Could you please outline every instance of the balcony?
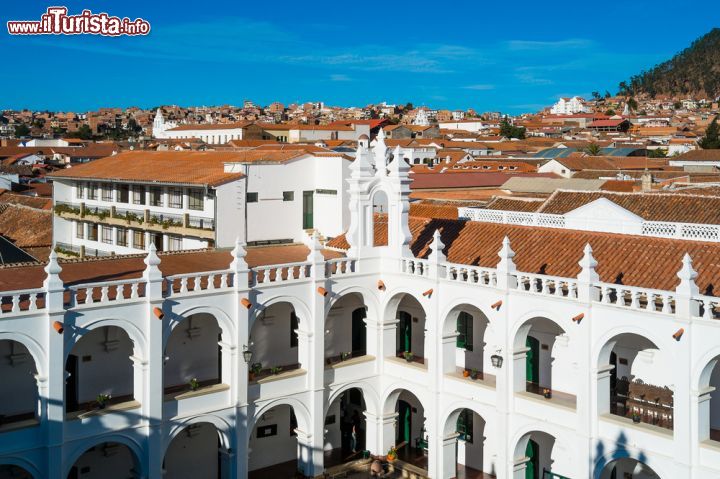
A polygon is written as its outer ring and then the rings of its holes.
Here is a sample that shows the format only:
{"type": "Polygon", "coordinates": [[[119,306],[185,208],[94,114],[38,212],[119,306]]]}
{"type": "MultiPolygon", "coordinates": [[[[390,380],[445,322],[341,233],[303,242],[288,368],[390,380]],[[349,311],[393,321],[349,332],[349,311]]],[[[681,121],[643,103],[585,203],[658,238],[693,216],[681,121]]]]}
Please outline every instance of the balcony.
{"type": "Polygon", "coordinates": [[[188,236],[209,239],[214,239],[215,224],[213,219],[192,216],[188,214],[181,215],[153,212],[149,209],[143,210],[126,209],[113,207],[88,207],[83,203],[77,204],[57,201],[55,205],[55,214],[66,219],[89,221],[110,225],[135,228],[155,232],[162,232],[184,236],[188,236]]]}

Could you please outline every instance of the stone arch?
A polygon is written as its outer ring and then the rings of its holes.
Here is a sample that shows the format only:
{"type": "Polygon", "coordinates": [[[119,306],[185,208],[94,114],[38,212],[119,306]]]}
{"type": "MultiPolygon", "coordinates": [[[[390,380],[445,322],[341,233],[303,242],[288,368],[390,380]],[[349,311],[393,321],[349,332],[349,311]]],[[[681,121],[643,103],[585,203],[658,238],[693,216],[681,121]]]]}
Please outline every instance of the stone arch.
{"type": "Polygon", "coordinates": [[[438,473],[442,479],[456,478],[458,474],[458,466],[463,467],[468,475],[471,471],[494,472],[495,466],[490,458],[492,454],[488,452],[486,439],[487,423],[487,418],[492,417],[492,413],[489,409],[483,413],[482,405],[473,401],[464,400],[455,402],[445,410],[441,417],[444,421],[440,423],[442,444],[439,451],[441,456],[438,462],[441,469],[438,473]],[[470,415],[462,414],[466,411],[470,411],[470,415]],[[463,416],[463,422],[458,420],[463,416]]]}
{"type": "Polygon", "coordinates": [[[453,417],[456,420],[459,414],[464,408],[472,411],[487,421],[487,417],[493,418],[493,412],[491,408],[487,407],[482,403],[468,400],[462,400],[454,402],[444,410],[441,417],[444,418],[444,427],[443,432],[447,435],[453,432],[447,428],[448,421],[453,417]]]}
{"type": "Polygon", "coordinates": [[[403,383],[395,383],[385,390],[384,394],[381,397],[381,402],[380,404],[382,408],[380,411],[384,414],[390,414],[394,412],[395,404],[403,391],[406,391],[414,395],[423,406],[428,403],[428,398],[425,397],[424,389],[411,383],[401,382],[403,383]]]}
{"type": "MultiPolygon", "coordinates": [[[[558,338],[567,334],[568,329],[567,325],[563,326],[564,322],[556,320],[553,315],[546,312],[535,311],[526,315],[512,327],[513,349],[510,353],[513,359],[511,365],[513,369],[513,391],[518,392],[528,392],[536,394],[544,394],[544,390],[553,390],[558,385],[553,373],[556,368],[556,358],[559,351],[554,348],[558,344],[558,338]]],[[[572,389],[573,382],[571,378],[564,375],[559,377],[567,389],[572,389]]]]}
{"type": "Polygon", "coordinates": [[[352,285],[350,286],[345,286],[338,290],[334,290],[332,296],[325,306],[324,317],[327,318],[327,316],[334,306],[345,297],[351,294],[356,294],[360,295],[368,311],[368,318],[379,318],[380,308],[380,304],[377,297],[372,290],[361,286],[352,285]]]}
{"type": "Polygon", "coordinates": [[[477,301],[469,298],[460,298],[452,302],[449,306],[445,308],[441,316],[442,345],[441,368],[444,374],[455,374],[457,366],[467,370],[476,370],[484,375],[488,367],[485,362],[487,338],[487,333],[490,326],[490,321],[489,317],[477,301]]]}
{"type": "Polygon", "coordinates": [[[657,349],[670,352],[670,348],[668,348],[666,342],[661,340],[655,333],[642,328],[628,325],[611,329],[603,334],[596,342],[595,349],[596,352],[594,356],[595,361],[594,365],[603,365],[609,363],[610,354],[614,346],[613,339],[626,334],[645,338],[650,342],[654,344],[657,349]]]}
{"type": "Polygon", "coordinates": [[[141,443],[131,436],[120,433],[116,433],[99,437],[95,436],[79,442],[66,457],[68,458],[66,469],[63,477],[67,477],[71,469],[84,453],[93,447],[107,443],[115,443],[120,444],[128,448],[133,456],[135,464],[140,470],[140,475],[146,477],[148,473],[146,469],[147,467],[143,460],[143,447],[141,443]]]}
{"type": "Polygon", "coordinates": [[[109,326],[117,327],[125,332],[133,344],[133,354],[139,358],[144,358],[147,344],[146,338],[142,330],[130,321],[119,319],[107,318],[95,320],[81,326],[76,325],[72,329],[73,334],[68,335],[64,335],[65,345],[64,360],[65,362],[75,346],[88,333],[94,330],[109,326]],[[83,330],[81,334],[79,328],[83,330]]]}
{"type": "Polygon", "coordinates": [[[309,331],[308,323],[312,320],[310,309],[302,300],[296,297],[287,295],[280,295],[271,297],[259,303],[255,309],[254,307],[254,314],[250,315],[248,329],[248,331],[252,331],[258,317],[260,315],[267,309],[274,305],[282,303],[289,303],[295,311],[298,319],[299,328],[304,331],[309,331]]]}
{"type": "Polygon", "coordinates": [[[194,306],[178,313],[173,313],[169,321],[163,323],[163,351],[167,345],[167,341],[176,327],[189,318],[194,315],[201,314],[206,314],[212,316],[215,320],[220,328],[224,342],[232,345],[236,336],[235,327],[230,317],[225,312],[218,308],[210,306],[194,306]]]}
{"type": "Polygon", "coordinates": [[[379,410],[379,399],[378,394],[374,387],[369,382],[363,381],[356,382],[348,383],[331,392],[330,393],[324,407],[324,415],[327,415],[329,408],[335,400],[341,397],[343,393],[352,389],[358,389],[362,392],[367,412],[376,415],[379,410]]]}
{"type": "Polygon", "coordinates": [[[0,456],[0,466],[6,465],[11,466],[15,466],[21,468],[31,475],[34,479],[38,479],[44,476],[41,473],[39,468],[33,463],[31,461],[21,457],[13,456],[0,456]]]}
{"type": "Polygon", "coordinates": [[[212,425],[215,429],[220,441],[221,445],[227,450],[231,449],[234,443],[232,430],[234,429],[231,424],[223,418],[210,414],[200,415],[186,418],[173,424],[166,435],[162,451],[164,457],[172,441],[189,426],[206,423],[212,425]]]}
{"type": "Polygon", "coordinates": [[[428,313],[426,308],[414,293],[402,287],[400,287],[388,292],[388,298],[385,303],[383,314],[383,319],[386,324],[394,324],[393,341],[385,340],[383,356],[388,357],[397,356],[401,358],[405,350],[413,353],[416,362],[420,362],[427,367],[427,352],[432,351],[435,345],[426,345],[427,335],[427,323],[428,313]],[[400,306],[405,299],[410,303],[406,305],[409,309],[416,308],[419,313],[417,317],[405,309],[401,315],[400,306]]]}
{"type": "MultiPolygon", "coordinates": [[[[515,444],[512,457],[513,462],[520,458],[526,457],[525,453],[531,439],[536,442],[545,442],[546,449],[549,442],[550,444],[549,450],[542,450],[538,459],[538,473],[542,474],[543,467],[550,466],[548,470],[552,470],[553,458],[553,452],[559,443],[562,436],[562,432],[558,431],[552,424],[546,424],[535,423],[527,426],[518,431],[514,436],[512,444],[515,444]]],[[[523,468],[527,466],[528,461],[523,463],[523,468]]]]}
{"type": "Polygon", "coordinates": [[[287,405],[291,407],[298,421],[298,429],[307,433],[312,423],[311,415],[305,404],[298,399],[293,397],[285,397],[272,400],[262,405],[253,412],[252,416],[248,421],[248,431],[253,431],[258,420],[264,413],[277,406],[287,405]]]}
{"type": "Polygon", "coordinates": [[[45,353],[42,347],[36,340],[29,336],[22,333],[12,332],[0,332],[0,341],[5,340],[14,341],[24,346],[28,351],[32,357],[39,377],[47,377],[46,362],[46,358],[45,353]]]}
{"type": "Polygon", "coordinates": [[[565,334],[570,331],[569,324],[565,321],[557,319],[552,313],[545,311],[536,311],[524,315],[522,319],[515,324],[512,329],[513,345],[514,349],[519,349],[525,347],[525,339],[532,328],[532,322],[538,320],[542,320],[553,324],[565,334]]]}

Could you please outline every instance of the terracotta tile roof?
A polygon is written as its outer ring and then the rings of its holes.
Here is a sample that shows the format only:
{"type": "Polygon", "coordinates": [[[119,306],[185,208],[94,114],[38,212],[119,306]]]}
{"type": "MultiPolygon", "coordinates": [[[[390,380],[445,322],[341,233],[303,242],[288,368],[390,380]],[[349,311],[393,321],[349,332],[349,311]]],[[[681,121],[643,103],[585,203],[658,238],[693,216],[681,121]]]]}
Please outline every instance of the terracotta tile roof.
{"type": "Polygon", "coordinates": [[[692,150],[685,153],[672,158],[670,159],[673,161],[720,161],[720,149],[700,149],[696,150],[692,150]]]}
{"type": "MultiPolygon", "coordinates": [[[[143,262],[144,255],[133,255],[124,257],[61,261],[62,271],[60,276],[66,284],[74,284],[137,278],[141,277],[145,266],[143,262]]],[[[229,250],[210,250],[208,251],[190,251],[164,254],[160,253],[161,262],[160,269],[165,276],[187,273],[222,270],[228,268],[232,260],[229,250]]],[[[252,247],[247,249],[246,261],[250,267],[304,261],[310,251],[303,245],[282,245],[284,246],[252,247]]],[[[42,266],[25,266],[21,267],[0,268],[0,291],[41,287],[43,281],[46,275],[42,266]]],[[[343,256],[342,254],[334,251],[324,250],[323,254],[327,259],[343,256]]]]}
{"type": "Polygon", "coordinates": [[[522,199],[506,197],[493,197],[491,201],[486,206],[487,209],[523,212],[535,212],[544,203],[545,199],[522,199]]]}
{"type": "Polygon", "coordinates": [[[458,219],[458,208],[462,204],[455,204],[426,201],[412,202],[410,206],[409,214],[414,217],[450,219],[458,219]]]}
{"type": "Polygon", "coordinates": [[[154,182],[216,186],[241,178],[241,173],[224,173],[224,163],[241,161],[246,155],[247,151],[230,152],[166,151],[162,152],[144,151],[127,151],[117,155],[74,166],[52,174],[49,178],[120,180],[143,182],[154,182]]]}
{"type": "Polygon", "coordinates": [[[573,154],[567,157],[563,157],[555,158],[555,160],[567,168],[573,171],[588,170],[620,170],[633,169],[638,170],[651,169],[667,169],[671,170],[682,171],[681,167],[670,167],[667,159],[654,159],[642,157],[618,157],[596,156],[585,156],[573,154]]]}
{"type": "Polygon", "coordinates": [[[509,174],[498,172],[485,172],[465,171],[461,173],[451,174],[440,173],[413,175],[413,181],[411,185],[412,190],[429,189],[479,188],[499,187],[511,178],[516,177],[551,178],[556,178],[554,174],[527,173],[509,174]]]}
{"type": "Polygon", "coordinates": [[[720,197],[713,197],[683,194],[667,195],[635,193],[593,192],[572,191],[558,190],[550,196],[546,202],[539,208],[538,212],[554,214],[564,214],[600,198],[605,198],[648,221],[658,221],[709,224],[720,224],[720,197]]]}
{"type": "Polygon", "coordinates": [[[167,130],[170,131],[186,131],[209,130],[215,130],[236,129],[245,128],[254,123],[250,121],[242,121],[240,122],[227,123],[207,124],[187,124],[178,126],[174,128],[167,130]]]}
{"type": "Polygon", "coordinates": [[[6,190],[0,190],[0,204],[4,203],[22,205],[38,209],[52,209],[52,198],[47,197],[29,196],[19,194],[6,190]]]}
{"type": "MultiPolygon", "coordinates": [[[[614,234],[487,223],[417,218],[411,218],[409,226],[412,234],[411,249],[416,257],[427,258],[434,231],[439,228],[449,262],[495,268],[499,260],[498,256],[504,236],[508,236],[516,255],[514,260],[518,270],[524,272],[569,277],[576,277],[580,271],[578,263],[582,257],[584,247],[588,242],[592,247],[594,256],[598,263],[597,271],[602,282],[667,290],[673,290],[679,281],[676,274],[680,268],[683,255],[688,252],[693,260],[693,266],[698,273],[697,283],[702,293],[711,294],[720,288],[720,243],[710,243],[614,234]]],[[[387,241],[387,220],[379,216],[375,233],[376,245],[387,241]]],[[[327,244],[340,249],[348,249],[344,235],[327,244]]]]}
{"type": "Polygon", "coordinates": [[[620,192],[632,192],[636,190],[636,187],[640,186],[639,182],[632,180],[608,180],[602,185],[601,190],[605,191],[620,192]]]}
{"type": "Polygon", "coordinates": [[[52,243],[52,210],[38,209],[16,204],[2,203],[0,206],[0,234],[11,240],[17,246],[21,248],[30,247],[49,247],[52,243]]]}

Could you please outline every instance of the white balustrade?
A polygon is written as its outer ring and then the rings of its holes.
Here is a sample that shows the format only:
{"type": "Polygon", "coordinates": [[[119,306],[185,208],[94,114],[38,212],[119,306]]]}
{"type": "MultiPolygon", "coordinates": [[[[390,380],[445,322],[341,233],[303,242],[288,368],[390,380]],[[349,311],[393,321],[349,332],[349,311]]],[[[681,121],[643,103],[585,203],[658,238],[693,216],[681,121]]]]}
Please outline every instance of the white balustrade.
{"type": "Polygon", "coordinates": [[[93,283],[74,285],[68,288],[71,295],[71,305],[76,306],[80,306],[122,301],[141,298],[140,284],[146,282],[141,278],[136,279],[112,281],[99,283],[93,283]]]}
{"type": "Polygon", "coordinates": [[[445,279],[453,281],[471,284],[477,284],[489,286],[497,286],[497,274],[495,269],[475,266],[447,263],[445,267],[446,274],[445,279]]]}
{"type": "Polygon", "coordinates": [[[311,265],[305,262],[299,262],[297,263],[291,263],[259,267],[253,268],[253,283],[257,285],[281,283],[305,279],[309,277],[311,265]]]}
{"type": "Polygon", "coordinates": [[[226,289],[233,284],[232,280],[234,273],[227,270],[193,273],[174,275],[166,277],[167,286],[166,293],[169,296],[175,296],[193,293],[226,289]]]}
{"type": "Polygon", "coordinates": [[[573,278],[567,278],[537,274],[519,272],[516,274],[517,280],[517,290],[522,291],[549,296],[562,297],[573,299],[577,299],[577,279],[573,278]]]}
{"type": "Polygon", "coordinates": [[[356,272],[356,260],[351,258],[338,258],[336,259],[332,259],[327,261],[327,269],[330,276],[347,275],[356,272]]]}
{"type": "Polygon", "coordinates": [[[674,314],[674,296],[673,292],[606,283],[599,283],[601,295],[600,302],[633,309],[674,314]]]}
{"type": "Polygon", "coordinates": [[[401,264],[402,272],[412,275],[419,276],[428,277],[430,273],[429,263],[427,260],[406,258],[401,258],[401,264]]]}

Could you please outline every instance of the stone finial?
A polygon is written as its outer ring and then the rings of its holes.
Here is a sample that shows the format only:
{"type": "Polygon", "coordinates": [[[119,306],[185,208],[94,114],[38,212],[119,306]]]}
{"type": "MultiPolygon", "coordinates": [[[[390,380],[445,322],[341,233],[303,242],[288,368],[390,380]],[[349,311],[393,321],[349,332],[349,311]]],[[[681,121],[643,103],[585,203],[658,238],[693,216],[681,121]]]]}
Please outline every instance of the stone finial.
{"type": "Polygon", "coordinates": [[[384,131],[385,130],[381,128],[378,133],[376,137],[378,141],[382,141],[384,142],[386,135],[384,131]]]}
{"type": "Polygon", "coordinates": [[[231,254],[233,258],[230,267],[235,272],[248,270],[248,265],[245,259],[247,253],[245,248],[239,237],[236,238],[235,246],[231,254]]]}
{"type": "Polygon", "coordinates": [[[155,280],[156,281],[162,279],[162,274],[158,266],[160,265],[161,261],[157,254],[157,250],[154,243],[151,242],[148,249],[148,253],[143,262],[147,265],[143,275],[146,280],[151,281],[155,280]]]}
{"type": "Polygon", "coordinates": [[[389,174],[391,176],[402,176],[406,175],[410,170],[410,165],[405,161],[404,156],[402,150],[398,144],[393,151],[393,155],[394,157],[392,161],[388,166],[389,174]]]}
{"type": "Polygon", "coordinates": [[[587,243],[584,249],[584,254],[582,258],[578,263],[581,268],[578,278],[581,281],[587,283],[594,283],[599,281],[599,276],[595,269],[598,263],[593,257],[591,245],[587,243]]]}
{"type": "Polygon", "coordinates": [[[376,143],[373,149],[375,166],[379,173],[381,171],[385,171],[387,160],[387,153],[388,149],[385,142],[385,135],[382,128],[376,138],[376,143]]]}
{"type": "Polygon", "coordinates": [[[501,249],[498,254],[500,258],[497,268],[499,272],[511,273],[516,271],[516,267],[513,259],[516,253],[511,249],[509,237],[505,236],[503,240],[501,249]]]}
{"type": "Polygon", "coordinates": [[[316,230],[313,234],[311,238],[308,246],[310,250],[306,261],[313,263],[319,263],[325,261],[322,251],[323,247],[319,240],[319,236],[316,230]]]}
{"type": "Polygon", "coordinates": [[[445,246],[441,239],[440,231],[436,229],[433,235],[433,239],[429,247],[430,247],[431,251],[428,257],[429,260],[436,263],[441,263],[446,261],[446,256],[443,251],[445,246]]]}
{"type": "Polygon", "coordinates": [[[59,276],[62,271],[62,268],[58,261],[58,256],[55,250],[53,249],[50,254],[48,262],[44,270],[47,274],[44,284],[46,289],[63,289],[63,283],[59,276]]]}
{"type": "Polygon", "coordinates": [[[695,281],[698,275],[696,271],[693,269],[691,256],[687,253],[683,256],[681,269],[677,272],[677,277],[681,280],[676,288],[676,294],[691,297],[699,294],[699,289],[695,281]]]}
{"type": "Polygon", "coordinates": [[[355,160],[350,164],[351,177],[358,178],[365,176],[372,176],[373,169],[372,160],[372,153],[364,145],[360,144],[359,145],[356,152],[355,160]]]}

